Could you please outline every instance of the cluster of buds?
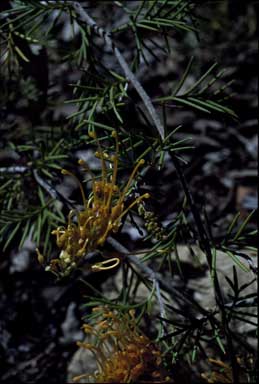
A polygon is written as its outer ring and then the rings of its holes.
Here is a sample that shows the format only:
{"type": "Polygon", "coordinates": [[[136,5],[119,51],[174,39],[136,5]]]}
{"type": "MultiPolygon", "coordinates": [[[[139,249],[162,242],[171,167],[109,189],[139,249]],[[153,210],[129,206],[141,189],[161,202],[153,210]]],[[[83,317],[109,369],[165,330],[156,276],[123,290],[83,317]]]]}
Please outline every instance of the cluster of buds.
{"type": "MultiPolygon", "coordinates": [[[[149,198],[149,194],[146,193],[134,200],[129,206],[125,208],[125,200],[140,166],[144,164],[143,158],[136,164],[125,186],[121,189],[117,184],[118,161],[119,147],[117,133],[113,130],[112,135],[115,140],[116,146],[114,155],[109,155],[102,150],[95,133],[91,132],[91,137],[97,140],[98,146],[98,150],[95,156],[101,160],[102,167],[101,180],[96,180],[93,174],[92,188],[92,192],[87,200],[82,185],[78,179],[83,201],[83,210],[70,210],[68,217],[68,225],[59,227],[51,232],[56,236],[57,245],[61,250],[58,258],[52,259],[45,269],[51,271],[58,275],[64,276],[69,274],[72,269],[76,268],[88,253],[94,251],[100,246],[104,244],[108,236],[112,233],[116,233],[120,229],[122,219],[132,207],[139,203],[145,198],[149,198]],[[107,162],[109,162],[112,172],[111,176],[108,176],[107,162]]],[[[120,262],[120,258],[112,258],[91,267],[95,271],[113,268],[120,262]]],[[[89,168],[83,160],[79,160],[79,164],[89,172],[89,168]]],[[[38,258],[41,262],[44,262],[44,258],[37,248],[38,258]]],[[[75,177],[71,172],[63,169],[61,173],[75,177]]]]}
{"type": "Polygon", "coordinates": [[[166,235],[165,236],[165,231],[164,229],[158,221],[158,219],[154,213],[154,212],[146,210],[143,204],[139,204],[138,209],[138,213],[144,218],[145,222],[145,227],[148,233],[153,235],[154,239],[158,241],[160,241],[164,239],[166,235]]]}
{"type": "Polygon", "coordinates": [[[107,307],[97,307],[92,310],[100,313],[100,320],[93,326],[86,324],[82,327],[89,338],[94,337],[93,343],[82,342],[78,342],[78,346],[83,348],[92,352],[97,362],[98,370],[92,374],[86,373],[72,378],[74,382],[82,382],[111,383],[154,382],[159,383],[172,381],[162,368],[162,356],[160,351],[151,340],[137,329],[135,314],[133,310],[123,314],[109,310],[107,307]]]}

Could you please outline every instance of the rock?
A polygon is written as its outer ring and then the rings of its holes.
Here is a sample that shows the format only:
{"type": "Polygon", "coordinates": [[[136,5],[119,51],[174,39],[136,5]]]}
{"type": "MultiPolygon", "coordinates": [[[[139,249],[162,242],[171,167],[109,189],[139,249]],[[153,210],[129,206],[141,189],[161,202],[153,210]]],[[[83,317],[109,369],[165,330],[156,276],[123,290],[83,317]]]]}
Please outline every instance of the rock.
{"type": "Polygon", "coordinates": [[[35,250],[35,243],[31,241],[30,237],[28,237],[25,241],[23,246],[20,250],[11,252],[11,257],[10,274],[12,274],[16,272],[23,272],[27,270],[29,266],[30,262],[30,252],[35,250]]]}
{"type": "Polygon", "coordinates": [[[76,302],[71,302],[68,307],[67,310],[65,319],[61,326],[62,332],[63,330],[63,335],[60,339],[61,344],[69,344],[83,339],[83,331],[80,330],[80,325],[78,320],[75,315],[76,302]]]}

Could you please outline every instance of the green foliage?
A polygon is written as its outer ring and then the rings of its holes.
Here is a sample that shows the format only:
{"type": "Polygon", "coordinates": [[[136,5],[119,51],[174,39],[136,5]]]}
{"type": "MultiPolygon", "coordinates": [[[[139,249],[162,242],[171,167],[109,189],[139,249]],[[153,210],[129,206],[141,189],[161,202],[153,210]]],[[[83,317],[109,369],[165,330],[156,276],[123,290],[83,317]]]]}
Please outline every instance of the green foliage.
{"type": "Polygon", "coordinates": [[[179,106],[192,108],[202,112],[210,114],[214,112],[226,115],[228,115],[233,118],[238,118],[234,111],[224,105],[225,100],[232,96],[231,95],[225,94],[228,86],[234,81],[232,80],[225,84],[215,88],[217,81],[222,78],[225,71],[221,69],[219,72],[215,73],[218,63],[214,63],[205,73],[186,90],[182,91],[185,86],[185,81],[190,73],[193,62],[193,56],[190,60],[186,69],[178,83],[172,91],[172,94],[168,96],[157,98],[156,101],[169,105],[169,102],[174,102],[174,106],[179,106]]]}
{"type": "MultiPolygon", "coordinates": [[[[141,234],[141,246],[132,253],[120,243],[120,233],[113,238],[97,250],[97,257],[118,257],[121,262],[122,281],[117,296],[112,299],[87,281],[84,282],[90,292],[85,298],[87,310],[98,305],[105,305],[120,312],[136,309],[138,324],[147,316],[159,319],[150,331],[159,343],[171,362],[175,363],[182,359],[192,365],[205,355],[204,347],[209,341],[219,355],[228,355],[234,372],[235,351],[232,341],[239,338],[233,324],[237,320],[256,327],[254,310],[255,294],[244,292],[255,280],[239,285],[237,268],[248,274],[257,272],[247,251],[255,251],[253,246],[256,233],[250,226],[254,211],[241,221],[239,212],[225,227],[223,236],[215,237],[212,228],[208,228],[193,200],[181,167],[184,162],[181,156],[194,148],[190,137],[178,139],[181,126],[173,127],[166,124],[171,109],[178,108],[194,111],[199,116],[215,115],[220,118],[237,120],[237,116],[230,106],[232,80],[224,82],[224,71],[216,62],[197,74],[194,67],[195,58],[191,57],[186,67],[170,86],[170,94],[163,94],[163,90],[158,90],[158,94],[148,96],[162,116],[165,135],[163,139],[149,110],[144,110],[145,98],[136,94],[137,87],[115,59],[115,50],[129,34],[130,38],[128,66],[136,79],[142,68],[170,57],[172,42],[175,36],[198,36],[198,14],[195,1],[178,0],[125,2],[115,1],[97,5],[107,11],[111,7],[123,16],[121,23],[111,27],[109,37],[115,45],[107,47],[107,34],[98,32],[97,27],[86,23],[70,1],[15,1],[0,13],[0,41],[3,52],[0,59],[3,70],[3,91],[0,97],[1,104],[11,106],[20,120],[13,122],[6,121],[0,131],[6,153],[0,166],[0,243],[4,252],[16,247],[21,248],[29,237],[49,260],[57,250],[52,231],[67,224],[67,215],[70,209],[83,213],[81,200],[72,201],[59,190],[62,168],[68,169],[82,181],[81,171],[76,162],[78,151],[99,151],[99,168],[85,171],[89,177],[83,184],[88,205],[93,193],[87,181],[103,180],[105,171],[112,182],[112,165],[118,150],[118,179],[121,186],[127,186],[126,176],[142,158],[146,162],[138,177],[135,173],[125,197],[126,208],[144,192],[151,191],[151,199],[138,204],[138,209],[131,209],[127,218],[122,220],[141,234]],[[66,80],[64,95],[48,92],[46,103],[39,112],[39,121],[24,122],[21,117],[29,112],[31,103],[37,108],[44,93],[32,73],[30,54],[34,45],[49,52],[49,66],[51,70],[64,64],[75,76],[66,80]],[[186,244],[193,257],[193,264],[198,258],[193,247],[197,244],[205,254],[216,301],[215,307],[205,308],[184,288],[185,278],[181,256],[178,251],[179,244],[186,244]],[[150,181],[147,175],[150,170],[163,173],[167,154],[177,173],[183,193],[182,202],[168,224],[163,225],[161,217],[155,213],[156,195],[156,180],[150,181]],[[218,283],[218,251],[222,251],[234,262],[233,275],[225,278],[232,292],[227,297],[218,283]],[[57,34],[62,28],[64,21],[71,27],[70,41],[64,42],[57,34]],[[72,107],[64,118],[54,121],[54,113],[61,106],[72,107]],[[177,275],[181,283],[177,288],[171,283],[177,275]],[[115,130],[119,139],[119,150],[112,134],[115,130]],[[148,292],[144,300],[140,293],[144,288],[148,292]]],[[[67,234],[76,223],[71,219],[67,230],[67,234]]],[[[240,342],[245,353],[250,348],[240,342]]],[[[112,193],[118,192],[114,182],[112,193]]],[[[51,81],[57,81],[52,72],[51,81]]],[[[84,255],[86,263],[88,255],[84,255]]]]}

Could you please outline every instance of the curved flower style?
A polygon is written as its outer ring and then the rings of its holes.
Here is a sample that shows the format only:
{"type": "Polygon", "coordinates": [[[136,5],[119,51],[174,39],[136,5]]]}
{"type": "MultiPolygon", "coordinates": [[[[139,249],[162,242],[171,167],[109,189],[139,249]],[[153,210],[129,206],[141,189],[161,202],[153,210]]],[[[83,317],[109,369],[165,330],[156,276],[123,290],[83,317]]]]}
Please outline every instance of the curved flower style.
{"type": "Polygon", "coordinates": [[[129,313],[122,315],[111,311],[107,308],[101,308],[97,307],[92,310],[100,312],[102,316],[94,327],[86,323],[83,327],[85,333],[95,338],[94,343],[78,342],[78,346],[89,350],[94,354],[98,366],[98,370],[92,374],[87,373],[73,378],[74,383],[82,380],[81,379],[87,380],[87,382],[106,383],[123,383],[140,382],[150,383],[154,382],[159,383],[172,381],[161,366],[162,360],[161,353],[157,347],[153,344],[149,338],[144,335],[137,329],[135,315],[134,311],[129,311],[129,313]]]}
{"type": "MultiPolygon", "coordinates": [[[[98,141],[98,151],[95,155],[101,160],[102,168],[101,180],[96,181],[93,177],[92,192],[88,200],[86,199],[83,187],[79,181],[84,207],[82,211],[70,210],[68,217],[68,223],[67,227],[59,227],[52,232],[56,237],[57,244],[61,251],[59,257],[50,261],[46,269],[58,274],[65,275],[69,274],[72,269],[75,268],[87,253],[96,250],[98,247],[103,245],[110,233],[114,233],[119,230],[123,216],[135,205],[145,198],[150,196],[146,193],[136,199],[125,209],[125,199],[137,172],[140,166],[144,164],[143,158],[136,164],[127,182],[125,187],[121,190],[117,184],[118,157],[119,147],[117,134],[114,130],[111,135],[115,138],[116,146],[116,150],[115,154],[110,156],[103,152],[98,141]],[[108,177],[106,161],[110,162],[112,169],[112,176],[108,177]],[[77,222],[72,222],[75,215],[77,222]]],[[[95,271],[112,268],[118,264],[120,260],[118,258],[114,258],[91,267],[95,271]]],[[[83,160],[79,160],[79,164],[89,171],[88,167],[83,160]]],[[[61,173],[75,177],[72,173],[63,169],[61,173]]],[[[38,257],[41,261],[43,257],[37,248],[38,257]]],[[[90,136],[97,139],[96,135],[93,131],[90,136]]]]}

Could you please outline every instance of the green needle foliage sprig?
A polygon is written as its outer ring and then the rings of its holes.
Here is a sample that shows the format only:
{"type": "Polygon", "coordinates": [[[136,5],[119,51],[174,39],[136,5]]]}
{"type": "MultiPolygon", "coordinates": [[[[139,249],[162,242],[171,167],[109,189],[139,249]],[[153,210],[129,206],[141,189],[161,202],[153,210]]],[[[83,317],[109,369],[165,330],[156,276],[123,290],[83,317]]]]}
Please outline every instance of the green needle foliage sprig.
{"type": "MultiPolygon", "coordinates": [[[[76,270],[87,288],[84,308],[87,314],[84,320],[95,319],[95,306],[108,317],[115,313],[118,318],[135,309],[133,327],[148,324],[145,347],[156,341],[157,362],[159,377],[165,377],[159,369],[162,365],[176,377],[175,367],[182,362],[191,369],[200,359],[215,358],[223,359],[234,382],[239,380],[238,350],[245,359],[254,350],[235,327],[238,321],[250,326],[252,335],[257,331],[254,313],[256,294],[246,290],[252,288],[257,270],[253,259],[255,231],[251,224],[254,212],[241,222],[239,213],[227,224],[222,237],[217,239],[209,222],[205,221],[189,187],[185,174],[188,164],[183,157],[193,149],[191,137],[181,137],[181,126],[175,127],[167,123],[170,109],[183,108],[200,116],[213,115],[236,122],[237,116],[230,106],[232,80],[224,82],[224,71],[217,62],[210,64],[204,72],[195,73],[194,57],[186,58],[188,63],[170,86],[169,95],[159,86],[156,91],[149,91],[140,72],[173,57],[172,42],[180,37],[199,36],[197,1],[184,0],[126,1],[111,1],[93,6],[91,2],[59,1],[14,0],[0,5],[0,36],[3,89],[0,98],[4,119],[11,109],[17,118],[14,122],[7,119],[0,128],[4,154],[0,159],[0,241],[4,253],[23,244],[29,237],[38,249],[39,261],[59,277],[76,270]],[[203,253],[214,297],[209,307],[205,307],[188,287],[188,278],[179,248],[183,244],[188,249],[195,265],[199,252],[203,253]],[[175,170],[166,181],[171,187],[176,181],[179,189],[177,212],[166,212],[171,219],[163,224],[163,213],[158,214],[160,201],[157,180],[163,188],[165,168],[168,164],[175,170]],[[116,287],[117,295],[111,299],[108,293],[90,283],[86,278],[95,272],[108,276],[116,287]],[[230,291],[226,292],[220,281],[218,258],[219,252],[224,252],[226,258],[233,263],[233,273],[225,279],[230,291]],[[132,243],[131,248],[124,243],[126,237],[120,232],[127,227],[137,231],[141,240],[132,243]],[[35,57],[45,57],[43,61],[47,91],[43,89],[36,70],[35,57]],[[63,179],[75,180],[73,197],[62,192],[63,179]],[[70,109],[63,118],[53,118],[60,106],[70,109]],[[55,89],[61,76],[65,85],[61,95],[55,89]],[[62,34],[63,28],[70,26],[70,35],[66,42],[62,34]],[[248,275],[246,283],[239,283],[239,271],[248,275]],[[82,153],[90,156],[89,164],[83,159],[78,160],[82,153]],[[110,21],[102,20],[102,11],[110,14],[110,21]],[[28,121],[21,120],[28,114],[28,121]],[[38,108],[37,116],[32,108],[38,108]]],[[[125,339],[120,353],[130,353],[125,339]]],[[[95,345],[81,343],[85,348],[94,350],[95,345]]],[[[133,372],[145,372],[132,363],[133,372]]],[[[108,336],[114,331],[101,324],[108,336]]],[[[95,332],[95,326],[84,328],[95,332]]],[[[115,338],[128,336],[123,333],[115,338]]]]}

